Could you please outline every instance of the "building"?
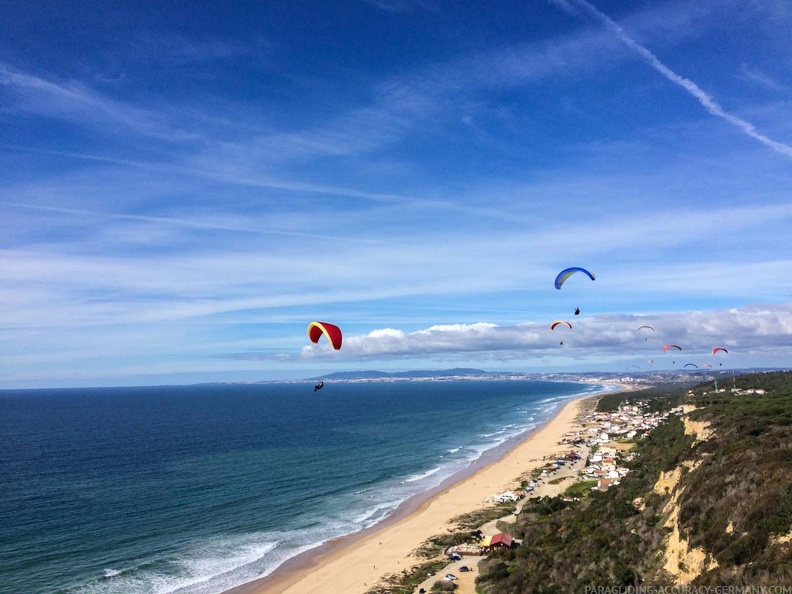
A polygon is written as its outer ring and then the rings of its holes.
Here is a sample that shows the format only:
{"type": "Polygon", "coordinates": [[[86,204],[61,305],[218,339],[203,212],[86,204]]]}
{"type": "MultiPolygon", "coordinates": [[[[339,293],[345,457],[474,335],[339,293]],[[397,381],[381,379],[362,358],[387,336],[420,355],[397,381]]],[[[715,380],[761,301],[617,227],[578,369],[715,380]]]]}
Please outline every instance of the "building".
{"type": "Polygon", "coordinates": [[[501,532],[485,539],[480,545],[489,551],[492,551],[498,549],[507,549],[514,548],[516,544],[510,535],[501,532]]]}

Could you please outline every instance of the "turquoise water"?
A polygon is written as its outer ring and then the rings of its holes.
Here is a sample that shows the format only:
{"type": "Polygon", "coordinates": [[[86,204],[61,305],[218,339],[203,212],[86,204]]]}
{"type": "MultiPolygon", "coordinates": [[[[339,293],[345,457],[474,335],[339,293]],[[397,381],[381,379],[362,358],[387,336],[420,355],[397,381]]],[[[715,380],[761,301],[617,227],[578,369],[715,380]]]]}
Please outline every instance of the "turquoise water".
{"type": "Polygon", "coordinates": [[[432,488],[491,449],[545,421],[569,398],[596,391],[600,386],[533,381],[444,381],[440,382],[334,383],[315,393],[312,384],[293,383],[56,390],[0,391],[0,592],[154,593],[216,593],[266,575],[286,560],[329,539],[361,530],[385,518],[409,497],[432,488]]]}

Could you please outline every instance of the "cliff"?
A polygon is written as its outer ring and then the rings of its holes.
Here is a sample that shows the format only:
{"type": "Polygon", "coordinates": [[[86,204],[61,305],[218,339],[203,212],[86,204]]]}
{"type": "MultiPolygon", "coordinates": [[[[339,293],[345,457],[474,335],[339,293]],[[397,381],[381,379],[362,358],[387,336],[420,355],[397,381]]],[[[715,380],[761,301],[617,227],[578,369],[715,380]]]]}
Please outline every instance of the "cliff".
{"type": "Polygon", "coordinates": [[[477,589],[481,594],[584,591],[590,586],[775,586],[792,584],[792,372],[778,372],[737,377],[728,390],[717,390],[711,383],[683,389],[676,394],[641,392],[623,398],[655,399],[657,408],[682,406],[681,412],[637,442],[635,460],[626,463],[631,471],[619,485],[577,502],[538,502],[526,506],[511,529],[524,544],[518,550],[495,554],[482,563],[477,589]]]}

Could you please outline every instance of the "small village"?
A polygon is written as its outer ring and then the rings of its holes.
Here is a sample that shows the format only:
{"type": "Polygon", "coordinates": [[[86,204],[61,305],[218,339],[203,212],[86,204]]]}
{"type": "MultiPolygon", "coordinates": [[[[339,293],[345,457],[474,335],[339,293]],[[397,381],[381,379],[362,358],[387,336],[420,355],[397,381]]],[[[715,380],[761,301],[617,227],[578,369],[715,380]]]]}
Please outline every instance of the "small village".
{"type": "Polygon", "coordinates": [[[670,416],[684,413],[682,405],[663,413],[646,412],[647,404],[639,401],[629,404],[623,404],[614,412],[583,412],[577,417],[574,428],[565,434],[557,446],[558,451],[553,456],[544,458],[527,476],[521,477],[519,487],[491,495],[485,502],[490,505],[495,504],[517,503],[515,510],[507,516],[490,521],[471,533],[469,542],[447,548],[444,553],[451,562],[446,568],[444,576],[428,575],[426,580],[415,589],[416,594],[427,593],[438,580],[456,583],[458,594],[475,594],[475,580],[478,562],[487,555],[500,548],[514,548],[521,545],[511,535],[498,529],[498,523],[510,523],[531,498],[558,497],[569,503],[579,500],[581,496],[566,494],[570,487],[579,484],[585,489],[603,491],[616,486],[630,470],[623,465],[637,456],[632,450],[637,440],[665,421],[670,416]]]}

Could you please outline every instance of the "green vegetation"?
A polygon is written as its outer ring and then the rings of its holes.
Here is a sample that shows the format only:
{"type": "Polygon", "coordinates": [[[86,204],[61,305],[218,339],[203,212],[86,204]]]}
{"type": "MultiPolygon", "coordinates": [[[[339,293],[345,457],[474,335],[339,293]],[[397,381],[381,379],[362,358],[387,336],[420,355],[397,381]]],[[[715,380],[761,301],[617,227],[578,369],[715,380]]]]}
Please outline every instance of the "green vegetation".
{"type": "Polygon", "coordinates": [[[701,576],[697,583],[708,585],[720,583],[727,574],[731,582],[739,585],[762,583],[792,583],[792,563],[788,545],[784,547],[777,541],[792,532],[792,389],[792,373],[753,374],[736,378],[734,385],[739,390],[763,388],[765,395],[716,392],[711,383],[694,390],[693,402],[701,408],[690,414],[691,420],[707,423],[714,436],[696,446],[700,467],[683,478],[686,488],[680,496],[680,529],[687,534],[691,546],[701,546],[713,557],[720,567],[701,576]]]}
{"type": "Polygon", "coordinates": [[[596,412],[615,412],[623,404],[631,405],[641,401],[647,405],[647,412],[653,412],[662,411],[681,403],[684,393],[679,384],[659,384],[643,390],[627,392],[617,392],[604,394],[597,400],[596,412]]]}
{"type": "MultiPolygon", "coordinates": [[[[366,594],[412,594],[418,585],[424,581],[430,571],[439,575],[448,564],[448,559],[443,556],[444,551],[451,546],[474,542],[471,532],[487,522],[515,513],[517,503],[511,502],[505,502],[482,508],[473,512],[457,516],[452,520],[456,527],[456,531],[441,535],[437,535],[424,542],[415,552],[417,557],[428,560],[427,562],[396,575],[387,576],[382,583],[368,590],[366,594]]],[[[431,592],[453,592],[458,586],[441,580],[432,587],[431,592]]]]}
{"type": "Polygon", "coordinates": [[[464,544],[471,541],[470,531],[464,531],[462,532],[454,532],[443,535],[438,535],[431,538],[427,541],[416,551],[416,555],[420,558],[431,559],[440,555],[449,547],[464,544]]]}
{"type": "Polygon", "coordinates": [[[458,589],[458,585],[453,582],[438,581],[431,587],[430,592],[453,592],[458,589]]]}
{"type": "Polygon", "coordinates": [[[587,480],[579,481],[571,485],[565,490],[564,495],[570,497],[576,497],[581,499],[587,497],[591,492],[592,488],[596,486],[598,482],[597,480],[587,480]]]}
{"type": "Polygon", "coordinates": [[[565,480],[568,480],[572,477],[568,477],[564,476],[565,477],[561,477],[553,479],[549,481],[548,482],[549,485],[554,485],[559,484],[565,480]]]}
{"type": "Polygon", "coordinates": [[[456,524],[458,528],[465,530],[473,530],[477,529],[483,524],[495,519],[500,518],[515,512],[517,505],[515,502],[501,502],[485,508],[482,508],[474,512],[457,516],[452,521],[456,524]]]}
{"type": "MultiPolygon", "coordinates": [[[[493,564],[494,574],[482,571],[478,584],[482,593],[566,592],[583,590],[587,585],[639,585],[641,575],[656,574],[659,568],[657,557],[647,554],[653,549],[657,550],[666,533],[658,522],[641,522],[642,513],[637,510],[632,500],[651,489],[660,472],[674,466],[692,441],[685,437],[683,424],[677,418],[654,430],[640,447],[642,472],[633,463],[632,474],[618,487],[605,492],[591,491],[587,500],[571,505],[558,498],[544,498],[529,501],[518,519],[515,536],[524,542],[519,549],[496,554],[505,566],[493,564]]],[[[658,496],[653,498],[646,497],[645,517],[661,514],[666,499],[658,496]]]]}
{"type": "Polygon", "coordinates": [[[456,516],[452,521],[456,526],[456,531],[434,536],[424,543],[415,553],[419,558],[432,559],[442,554],[448,547],[472,542],[471,532],[487,522],[513,514],[516,509],[516,502],[504,502],[480,509],[473,512],[456,516]]]}
{"type": "Polygon", "coordinates": [[[404,571],[400,574],[387,576],[383,583],[376,586],[368,590],[366,594],[413,594],[419,584],[426,580],[429,572],[436,574],[440,573],[444,569],[447,564],[447,560],[443,559],[420,564],[404,571]]]}
{"type": "MultiPolygon", "coordinates": [[[[684,403],[698,408],[686,416],[691,423],[686,434],[683,419],[675,415],[636,442],[634,461],[623,463],[631,470],[619,485],[603,492],[590,490],[596,481],[582,481],[569,486],[563,494],[581,500],[567,503],[562,497],[529,498],[513,523],[498,523],[523,543],[520,548],[493,553],[480,564],[476,590],[481,594],[508,594],[584,592],[589,586],[672,586],[680,579],[666,571],[689,571],[693,586],[773,586],[792,582],[792,373],[784,372],[720,379],[718,392],[713,384],[662,386],[637,392],[609,394],[601,399],[597,410],[616,410],[621,403],[644,402],[650,411],[663,411],[684,403]],[[703,566],[686,559],[666,559],[667,536],[676,529],[685,546],[703,551],[706,562],[703,566]],[[662,473],[680,477],[678,484],[669,481],[669,488],[654,490],[662,473]],[[731,392],[763,387],[765,394],[731,392]],[[671,512],[679,513],[675,524],[671,512]]],[[[456,518],[458,531],[435,537],[418,552],[433,560],[388,579],[368,594],[410,594],[425,579],[429,570],[440,574],[448,561],[439,557],[447,546],[470,541],[470,532],[488,521],[514,513],[515,503],[494,505],[456,518]]],[[[454,591],[456,584],[439,581],[430,589],[434,592],[454,591]]]]}
{"type": "MultiPolygon", "coordinates": [[[[667,535],[677,529],[687,548],[699,547],[708,562],[702,566],[686,559],[669,561],[669,571],[689,570],[693,586],[735,585],[744,586],[792,584],[792,545],[788,540],[792,526],[792,373],[773,373],[738,377],[733,382],[738,389],[765,388],[765,395],[731,393],[732,381],[726,382],[729,390],[716,392],[712,383],[692,386],[664,386],[639,392],[610,394],[600,400],[599,410],[614,410],[623,402],[643,401],[655,412],[685,403],[700,407],[688,416],[702,435],[686,434],[684,421],[675,415],[640,440],[634,449],[638,458],[625,464],[632,470],[619,485],[603,492],[589,490],[589,498],[570,504],[558,498],[529,499],[512,528],[522,546],[516,550],[496,552],[481,564],[477,587],[481,594],[521,594],[535,592],[583,592],[587,586],[648,586],[673,585],[679,578],[665,571],[667,535]],[[663,472],[674,471],[680,482],[655,493],[655,485],[663,472]],[[707,440],[699,440],[708,431],[714,432],[707,440]],[[679,511],[676,524],[671,516],[673,510],[679,511]]],[[[587,492],[583,482],[569,488],[587,492]]]]}

